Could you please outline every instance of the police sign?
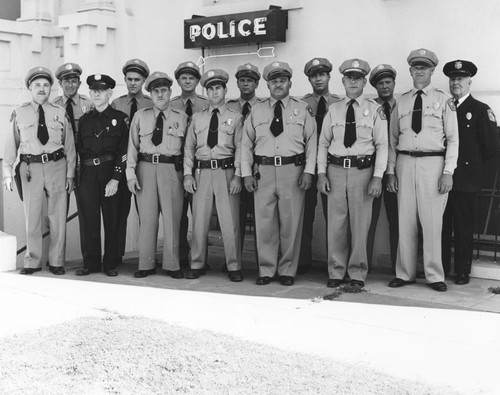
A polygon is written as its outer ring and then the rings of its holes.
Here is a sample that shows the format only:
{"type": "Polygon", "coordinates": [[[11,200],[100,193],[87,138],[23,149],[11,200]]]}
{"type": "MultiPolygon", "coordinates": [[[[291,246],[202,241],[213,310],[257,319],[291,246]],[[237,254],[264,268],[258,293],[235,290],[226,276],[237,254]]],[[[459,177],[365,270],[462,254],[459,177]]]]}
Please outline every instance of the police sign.
{"type": "Polygon", "coordinates": [[[184,20],[184,48],[211,47],[257,43],[282,42],[286,42],[287,16],[287,11],[276,9],[244,13],[234,14],[210,17],[198,17],[187,20],[184,20]]]}

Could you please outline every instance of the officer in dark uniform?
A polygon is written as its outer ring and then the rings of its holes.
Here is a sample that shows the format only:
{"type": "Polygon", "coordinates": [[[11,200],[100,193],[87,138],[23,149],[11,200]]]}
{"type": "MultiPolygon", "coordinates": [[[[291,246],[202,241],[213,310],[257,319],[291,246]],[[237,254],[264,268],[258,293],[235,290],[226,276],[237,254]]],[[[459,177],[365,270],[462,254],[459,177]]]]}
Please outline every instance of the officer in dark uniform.
{"type": "MultiPolygon", "coordinates": [[[[339,101],[340,97],[329,92],[330,73],[332,69],[332,65],[328,59],[324,58],[315,58],[307,62],[304,68],[304,72],[310,82],[313,92],[305,95],[302,100],[309,104],[311,111],[311,115],[315,118],[317,126],[317,135],[319,139],[324,117],[328,111],[329,106],[333,103],[339,101]]],[[[312,248],[313,226],[318,193],[317,186],[317,175],[315,174],[311,187],[306,191],[305,198],[305,206],[299,264],[297,273],[301,274],[306,272],[310,269],[312,260],[312,248]]],[[[324,219],[327,220],[327,195],[321,194],[324,219]]]]}
{"type": "MultiPolygon", "coordinates": [[[[150,96],[144,94],[142,90],[144,83],[150,72],[147,64],[143,61],[139,59],[130,59],[124,65],[122,70],[128,93],[114,100],[111,104],[112,107],[123,112],[128,116],[129,122],[131,122],[137,110],[144,108],[149,108],[153,106],[150,96]]],[[[126,238],[127,221],[130,209],[131,198],[131,194],[127,187],[126,181],[119,185],[120,189],[118,193],[124,196],[120,200],[120,217],[118,227],[119,237],[118,241],[119,245],[120,257],[118,264],[120,264],[125,252],[126,238]]]]}
{"type": "Polygon", "coordinates": [[[498,133],[495,115],[488,105],[473,98],[469,92],[472,77],[477,73],[477,68],[472,62],[464,60],[456,60],[444,64],[443,73],[450,78],[449,85],[457,110],[459,141],[459,149],[457,167],[453,175],[453,187],[449,194],[447,203],[443,218],[442,243],[442,257],[445,274],[449,273],[451,266],[451,236],[453,230],[454,238],[454,256],[456,279],[454,284],[463,285],[469,283],[473,250],[473,239],[474,207],[477,194],[480,190],[484,163],[494,156],[498,145],[497,138],[498,133]]]}
{"type": "Polygon", "coordinates": [[[116,82],[110,77],[103,74],[95,74],[87,78],[94,109],[80,117],[79,128],[78,152],[82,166],[81,179],[81,184],[76,193],[80,219],[80,229],[82,244],[86,246],[82,251],[85,268],[77,270],[76,275],[87,275],[91,273],[101,271],[101,211],[103,219],[105,236],[104,240],[104,254],[102,261],[104,272],[109,276],[117,276],[116,266],[121,257],[119,220],[121,215],[120,208],[120,199],[124,198],[119,192],[119,183],[126,183],[123,175],[125,168],[127,155],[128,133],[127,115],[122,112],[111,107],[108,103],[116,82]]]}

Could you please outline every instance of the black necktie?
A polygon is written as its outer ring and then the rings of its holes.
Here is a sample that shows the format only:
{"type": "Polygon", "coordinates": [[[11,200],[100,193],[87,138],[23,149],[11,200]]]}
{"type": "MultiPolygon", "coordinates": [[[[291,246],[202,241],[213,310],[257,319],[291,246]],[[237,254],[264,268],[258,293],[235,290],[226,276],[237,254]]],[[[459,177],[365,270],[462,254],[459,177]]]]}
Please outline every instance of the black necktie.
{"type": "Polygon", "coordinates": [[[317,131],[318,139],[320,134],[322,127],[323,122],[326,111],[326,102],[325,98],[321,95],[318,105],[315,118],[316,119],[317,127],[317,131]]]}
{"type": "Polygon", "coordinates": [[[247,116],[250,111],[251,107],[250,103],[248,101],[243,105],[242,112],[243,119],[246,119],[247,116]]]}
{"type": "Polygon", "coordinates": [[[49,138],[49,136],[47,128],[45,121],[45,116],[43,108],[40,104],[39,106],[39,120],[38,125],[37,136],[41,143],[44,145],[48,142],[49,138]]]}
{"type": "Polygon", "coordinates": [[[156,124],[155,128],[153,132],[152,140],[151,140],[154,145],[157,146],[162,143],[163,133],[163,119],[164,115],[162,111],[160,111],[158,115],[156,120],[156,124]]]}
{"type": "Polygon", "coordinates": [[[417,92],[417,96],[415,100],[413,109],[412,118],[412,129],[413,129],[415,133],[419,133],[421,131],[422,127],[422,98],[421,96],[423,92],[422,90],[418,90],[417,92]]]}
{"type": "Polygon", "coordinates": [[[66,103],[66,112],[69,118],[72,128],[74,135],[76,135],[76,128],[73,109],[72,102],[73,104],[73,100],[70,98],[69,97],[66,103]]]}
{"type": "Polygon", "coordinates": [[[209,127],[209,131],[208,135],[207,144],[212,148],[217,145],[218,135],[218,118],[217,114],[219,111],[218,109],[214,109],[212,113],[212,114],[209,127]]]}
{"type": "Polygon", "coordinates": [[[192,103],[190,99],[187,100],[186,110],[187,111],[185,111],[189,118],[190,117],[191,117],[193,113],[192,107],[192,103]]]}
{"type": "Polygon", "coordinates": [[[383,105],[383,110],[387,120],[387,128],[389,134],[390,127],[390,123],[391,113],[390,106],[389,102],[384,102],[383,105]]]}
{"type": "Polygon", "coordinates": [[[276,137],[280,135],[283,131],[282,106],[281,108],[282,103],[280,99],[275,103],[274,110],[274,117],[270,127],[272,134],[276,137]]]}
{"type": "Polygon", "coordinates": [[[355,101],[353,98],[349,103],[349,105],[346,114],[346,122],[344,138],[344,145],[347,149],[352,146],[356,140],[356,126],[354,109],[353,105],[355,101]]]}
{"type": "Polygon", "coordinates": [[[134,115],[137,111],[137,102],[136,98],[132,98],[131,103],[130,114],[129,121],[131,122],[134,116],[134,115]]]}

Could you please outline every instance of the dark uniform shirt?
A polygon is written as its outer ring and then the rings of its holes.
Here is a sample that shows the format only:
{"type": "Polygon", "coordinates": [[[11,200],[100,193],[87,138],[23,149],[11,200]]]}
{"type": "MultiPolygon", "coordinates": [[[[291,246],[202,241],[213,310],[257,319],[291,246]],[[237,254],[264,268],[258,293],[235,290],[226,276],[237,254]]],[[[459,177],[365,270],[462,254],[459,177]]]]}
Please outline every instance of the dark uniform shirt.
{"type": "Polygon", "coordinates": [[[104,111],[100,112],[94,109],[88,112],[81,117],[79,123],[79,138],[78,147],[81,160],[91,159],[111,153],[114,157],[114,170],[112,178],[118,181],[120,181],[125,168],[127,156],[127,149],[129,134],[127,120],[127,115],[109,106],[104,111]]]}

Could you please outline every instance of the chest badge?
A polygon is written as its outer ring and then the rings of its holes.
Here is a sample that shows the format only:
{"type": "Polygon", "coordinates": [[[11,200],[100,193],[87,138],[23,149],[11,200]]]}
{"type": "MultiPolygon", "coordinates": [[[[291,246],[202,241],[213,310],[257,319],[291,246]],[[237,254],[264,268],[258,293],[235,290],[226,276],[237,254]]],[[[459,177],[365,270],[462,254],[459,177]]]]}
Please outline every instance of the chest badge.
{"type": "Polygon", "coordinates": [[[59,119],[58,115],[56,115],[58,114],[54,115],[54,121],[56,121],[56,123],[59,119]]]}
{"type": "Polygon", "coordinates": [[[433,108],[434,110],[438,110],[440,106],[439,102],[434,102],[433,104],[433,108]]]}
{"type": "Polygon", "coordinates": [[[174,123],[174,128],[177,129],[178,129],[179,125],[179,123],[177,122],[174,123]]]}
{"type": "Polygon", "coordinates": [[[299,114],[298,108],[297,110],[296,107],[293,111],[293,115],[296,116],[299,114]]]}
{"type": "Polygon", "coordinates": [[[367,109],[365,109],[363,113],[363,116],[367,117],[369,114],[369,110],[367,109]]]}
{"type": "Polygon", "coordinates": [[[467,120],[471,120],[472,119],[472,115],[471,112],[468,112],[466,115],[467,120]]]}
{"type": "Polygon", "coordinates": [[[117,124],[117,120],[116,119],[112,119],[111,123],[114,128],[117,124]]]}
{"type": "Polygon", "coordinates": [[[229,120],[228,118],[226,122],[228,126],[231,126],[232,124],[232,119],[229,118],[229,120]]]}

